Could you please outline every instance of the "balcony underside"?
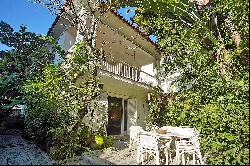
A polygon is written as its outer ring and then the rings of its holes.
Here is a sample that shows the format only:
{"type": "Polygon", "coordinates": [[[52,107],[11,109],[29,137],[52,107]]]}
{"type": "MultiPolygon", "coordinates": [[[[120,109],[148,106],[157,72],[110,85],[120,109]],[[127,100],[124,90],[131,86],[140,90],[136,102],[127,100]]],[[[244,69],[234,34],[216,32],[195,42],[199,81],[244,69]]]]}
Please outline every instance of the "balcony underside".
{"type": "Polygon", "coordinates": [[[101,61],[101,67],[100,74],[104,76],[106,76],[110,79],[114,79],[122,81],[136,86],[141,87],[145,89],[152,89],[153,86],[156,86],[157,82],[155,77],[141,70],[140,69],[123,62],[115,60],[110,57],[108,59],[106,56],[106,60],[101,61]]]}
{"type": "Polygon", "coordinates": [[[148,93],[152,91],[152,87],[146,84],[136,82],[130,79],[125,78],[121,76],[105,71],[101,70],[99,72],[100,80],[104,85],[103,90],[114,96],[125,98],[128,98],[132,96],[134,97],[137,96],[147,96],[147,92],[148,93]]]}
{"type": "Polygon", "coordinates": [[[127,78],[118,74],[113,73],[105,70],[100,70],[100,73],[99,71],[100,76],[104,76],[110,79],[114,79],[120,81],[122,81],[126,83],[134,85],[140,87],[144,89],[151,89],[154,87],[151,85],[143,82],[139,82],[129,78],[127,78]]]}

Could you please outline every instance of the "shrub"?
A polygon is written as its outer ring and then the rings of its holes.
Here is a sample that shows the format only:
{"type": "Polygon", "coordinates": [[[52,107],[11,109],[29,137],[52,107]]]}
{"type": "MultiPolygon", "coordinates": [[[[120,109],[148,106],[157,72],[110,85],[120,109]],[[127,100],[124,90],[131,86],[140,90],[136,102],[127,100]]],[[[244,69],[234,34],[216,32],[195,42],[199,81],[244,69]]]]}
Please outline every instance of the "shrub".
{"type": "Polygon", "coordinates": [[[81,42],[75,46],[75,49],[73,53],[59,65],[49,65],[45,68],[41,77],[27,81],[25,88],[26,95],[25,98],[28,104],[28,117],[26,122],[27,126],[26,129],[27,133],[46,149],[50,151],[51,156],[55,159],[62,159],[75,156],[79,154],[87,147],[93,143],[93,133],[99,130],[102,130],[102,126],[98,126],[95,128],[85,120],[86,115],[93,115],[88,117],[90,121],[95,118],[93,113],[98,111],[102,113],[102,107],[98,104],[97,99],[100,93],[100,86],[95,74],[98,67],[98,62],[94,55],[98,53],[87,47],[85,42],[81,42]]]}
{"type": "MultiPolygon", "coordinates": [[[[160,126],[166,125],[179,126],[187,126],[196,127],[199,131],[201,135],[201,149],[207,161],[206,162],[210,164],[224,164],[228,165],[233,164],[249,164],[249,105],[248,98],[249,96],[248,73],[246,73],[246,77],[232,81],[233,80],[227,81],[222,78],[218,78],[212,86],[198,90],[191,89],[176,93],[174,99],[166,104],[165,107],[159,107],[159,103],[163,103],[163,99],[159,101],[154,99],[158,97],[156,94],[151,96],[155,96],[151,101],[151,113],[149,119],[160,126]],[[161,117],[157,118],[152,119],[152,117],[161,117]]],[[[163,96],[165,95],[161,94],[159,95],[163,96]]]]}

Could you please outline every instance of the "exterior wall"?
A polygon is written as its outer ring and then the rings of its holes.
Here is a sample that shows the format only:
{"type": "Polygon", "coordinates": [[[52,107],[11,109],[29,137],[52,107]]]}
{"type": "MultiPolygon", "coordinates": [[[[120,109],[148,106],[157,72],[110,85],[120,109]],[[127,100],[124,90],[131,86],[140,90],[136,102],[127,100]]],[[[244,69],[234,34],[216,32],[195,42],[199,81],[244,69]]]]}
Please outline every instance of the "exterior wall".
{"type": "Polygon", "coordinates": [[[138,103],[136,98],[132,99],[128,99],[127,114],[128,114],[127,129],[128,129],[126,134],[128,134],[129,136],[130,132],[129,128],[132,126],[138,125],[137,124],[137,118],[138,120],[137,113],[138,113],[137,104],[138,103]]]}
{"type": "Polygon", "coordinates": [[[137,101],[138,101],[137,104],[137,125],[141,126],[145,131],[146,128],[146,118],[148,114],[148,108],[149,108],[148,106],[147,99],[143,98],[138,98],[137,101]]]}
{"type": "Polygon", "coordinates": [[[133,125],[138,125],[144,128],[145,130],[146,126],[146,122],[145,122],[147,114],[148,109],[147,98],[148,94],[151,90],[136,86],[135,84],[131,84],[123,81],[114,79],[111,76],[110,78],[101,76],[101,82],[105,83],[104,84],[104,89],[103,89],[106,95],[106,96],[110,96],[114,97],[121,98],[128,101],[127,110],[127,131],[124,131],[124,121],[122,121],[121,130],[121,134],[124,135],[129,134],[129,127],[133,125]]]}
{"type": "Polygon", "coordinates": [[[75,28],[72,27],[70,28],[62,34],[58,40],[58,44],[61,46],[64,51],[69,51],[70,48],[75,44],[76,40],[76,32],[77,32],[75,28]]]}
{"type": "Polygon", "coordinates": [[[154,71],[154,63],[152,63],[141,67],[141,70],[153,76],[157,73],[154,71]]]}
{"type": "MultiPolygon", "coordinates": [[[[101,80],[104,84],[104,90],[103,94],[99,97],[99,104],[103,104],[103,112],[106,117],[101,119],[106,119],[106,125],[107,119],[107,115],[105,113],[107,113],[108,103],[107,97],[109,96],[121,98],[124,100],[128,100],[127,113],[128,113],[127,124],[127,130],[128,131],[124,132],[124,123],[122,120],[121,134],[129,134],[129,127],[133,125],[138,125],[146,129],[146,124],[145,120],[147,115],[148,108],[147,99],[147,94],[152,90],[145,87],[139,87],[138,83],[121,80],[118,79],[109,73],[109,76],[101,80]]],[[[111,49],[107,45],[107,50],[108,50],[114,53],[114,55],[130,64],[139,68],[143,71],[153,76],[155,75],[155,57],[146,52],[140,47],[136,46],[136,49],[127,49],[130,48],[134,48],[135,46],[132,42],[124,38],[124,36],[118,35],[115,37],[112,33],[116,34],[117,33],[110,30],[110,32],[104,35],[105,38],[102,40],[106,41],[110,36],[111,49]],[[122,47],[119,41],[122,41],[123,46],[122,47]],[[118,42],[111,42],[115,40],[118,42]]],[[[75,44],[77,35],[77,30],[73,27],[68,29],[62,34],[58,40],[59,45],[61,45],[62,49],[69,52],[71,47],[75,44]]],[[[142,80],[150,80],[143,72],[140,76],[142,80]]],[[[55,62],[59,61],[59,57],[55,57],[55,62]]],[[[145,42],[145,49],[149,43],[145,42]]],[[[129,30],[127,34],[131,33],[129,30]]],[[[77,81],[83,81],[82,79],[77,81]]],[[[95,116],[100,116],[99,114],[95,116]]],[[[99,37],[100,33],[97,37],[99,37]]]]}

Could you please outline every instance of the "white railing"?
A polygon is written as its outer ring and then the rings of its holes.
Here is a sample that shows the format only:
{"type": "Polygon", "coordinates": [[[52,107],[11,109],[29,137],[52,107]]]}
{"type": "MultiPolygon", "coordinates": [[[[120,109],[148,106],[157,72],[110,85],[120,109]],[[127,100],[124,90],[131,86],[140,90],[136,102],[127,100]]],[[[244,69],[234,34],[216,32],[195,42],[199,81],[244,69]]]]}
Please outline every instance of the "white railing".
{"type": "Polygon", "coordinates": [[[106,57],[106,60],[102,60],[101,63],[102,67],[101,68],[102,70],[107,71],[111,73],[137,82],[149,85],[150,86],[155,86],[157,83],[156,78],[153,76],[143,71],[136,67],[130,65],[125,62],[123,62],[114,58],[115,57],[106,57]]]}

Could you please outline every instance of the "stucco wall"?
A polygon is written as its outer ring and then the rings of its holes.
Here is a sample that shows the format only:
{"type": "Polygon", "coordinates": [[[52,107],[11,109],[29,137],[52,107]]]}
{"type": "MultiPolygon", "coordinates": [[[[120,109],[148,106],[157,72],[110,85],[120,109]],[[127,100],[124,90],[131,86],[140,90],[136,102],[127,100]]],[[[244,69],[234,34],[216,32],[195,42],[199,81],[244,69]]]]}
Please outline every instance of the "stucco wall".
{"type": "Polygon", "coordinates": [[[138,100],[137,105],[137,125],[141,126],[144,129],[146,129],[146,119],[148,111],[148,104],[146,99],[144,98],[137,98],[137,102],[138,100]]]}
{"type": "Polygon", "coordinates": [[[76,40],[76,34],[77,30],[75,28],[71,27],[72,28],[67,29],[60,37],[58,40],[58,44],[61,46],[64,51],[67,51],[75,44],[76,40]]]}
{"type": "MultiPolygon", "coordinates": [[[[102,78],[101,80],[104,84],[104,90],[107,94],[107,96],[122,98],[129,101],[128,102],[127,111],[128,115],[127,124],[127,128],[128,130],[130,126],[134,125],[138,125],[144,128],[145,130],[146,126],[146,122],[145,122],[148,109],[147,98],[148,92],[151,90],[147,90],[141,87],[141,88],[135,85],[127,83],[121,80],[117,80],[110,78],[105,78],[107,79],[102,78]]],[[[124,133],[122,129],[122,134],[129,134],[129,131],[125,132],[124,133]]],[[[123,130],[123,125],[122,128],[123,130]]]]}

